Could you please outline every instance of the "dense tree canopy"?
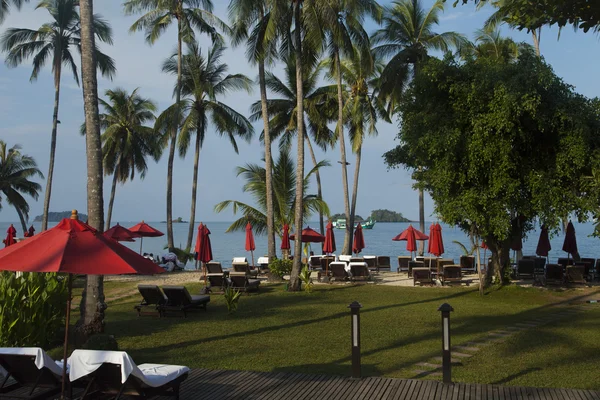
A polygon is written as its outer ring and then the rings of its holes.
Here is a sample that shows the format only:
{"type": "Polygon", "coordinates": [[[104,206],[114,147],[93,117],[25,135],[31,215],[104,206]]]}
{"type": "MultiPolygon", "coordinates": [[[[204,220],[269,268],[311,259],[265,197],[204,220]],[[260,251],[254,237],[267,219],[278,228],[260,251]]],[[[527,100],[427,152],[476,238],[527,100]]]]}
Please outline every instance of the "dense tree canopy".
{"type": "Polygon", "coordinates": [[[431,59],[416,78],[398,109],[400,118],[399,146],[384,155],[389,166],[404,166],[413,170],[417,185],[429,191],[436,204],[436,211],[446,223],[458,225],[466,231],[474,230],[485,239],[492,251],[496,274],[500,277],[507,260],[511,239],[527,234],[537,220],[551,227],[557,227],[561,219],[574,211],[584,220],[588,211],[597,208],[589,192],[590,175],[594,167],[600,124],[594,102],[578,94],[554,74],[551,68],[529,51],[524,53],[513,63],[503,63],[487,58],[472,60],[460,65],[450,58],[443,60],[431,59]]]}

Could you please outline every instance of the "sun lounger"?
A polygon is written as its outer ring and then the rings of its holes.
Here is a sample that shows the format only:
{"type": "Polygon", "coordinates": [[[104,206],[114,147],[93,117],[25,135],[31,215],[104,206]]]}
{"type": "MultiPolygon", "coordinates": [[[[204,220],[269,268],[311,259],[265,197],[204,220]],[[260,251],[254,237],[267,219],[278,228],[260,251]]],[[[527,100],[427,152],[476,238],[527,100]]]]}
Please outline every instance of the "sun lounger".
{"type": "MultiPolygon", "coordinates": [[[[412,270],[415,268],[421,268],[426,267],[423,262],[424,261],[412,261],[412,260],[408,262],[408,277],[412,277],[412,270]]],[[[428,265],[427,268],[429,268],[428,265]]]]}
{"type": "Polygon", "coordinates": [[[143,314],[151,314],[158,313],[159,317],[163,316],[162,315],[162,307],[166,305],[167,299],[159,287],[155,285],[138,285],[138,290],[143,298],[142,302],[134,307],[140,317],[143,314]]]}
{"type": "Polygon", "coordinates": [[[460,261],[459,262],[462,269],[463,276],[465,274],[477,273],[475,262],[475,260],[474,256],[466,256],[464,255],[460,257],[460,261]]]}
{"type": "Polygon", "coordinates": [[[563,266],[559,264],[546,264],[545,283],[548,284],[557,284],[562,285],[564,282],[563,266]]]}
{"type": "Polygon", "coordinates": [[[338,258],[338,262],[342,262],[349,263],[352,257],[353,256],[347,255],[340,255],[338,258]]]}
{"type": "Polygon", "coordinates": [[[206,263],[207,274],[223,274],[224,272],[222,268],[222,266],[220,262],[211,261],[211,262],[206,263]]]}
{"type": "Polygon", "coordinates": [[[142,364],[137,366],[126,352],[114,351],[75,350],[69,359],[69,378],[73,384],[86,388],[81,399],[115,396],[115,400],[123,395],[146,399],[158,396],[172,396],[179,400],[180,384],[187,379],[189,368],[184,366],[157,364],[142,364]]]}
{"type": "Polygon", "coordinates": [[[363,262],[365,261],[363,257],[356,256],[352,256],[349,261],[349,263],[354,262],[363,262]]]}
{"type": "Polygon", "coordinates": [[[331,256],[325,256],[320,259],[320,267],[324,273],[327,270],[329,270],[329,265],[334,262],[335,262],[335,257],[331,256]]]}
{"type": "Polygon", "coordinates": [[[329,266],[329,270],[331,274],[331,278],[336,281],[347,281],[349,277],[347,272],[345,268],[346,268],[346,263],[337,261],[339,262],[332,262],[329,266]]]}
{"type": "Polygon", "coordinates": [[[454,282],[454,283],[458,283],[462,282],[462,269],[460,265],[442,265],[442,271],[443,283],[446,284],[454,282]]]}
{"type": "Polygon", "coordinates": [[[413,281],[414,286],[417,286],[417,281],[421,287],[424,284],[432,284],[433,282],[431,271],[428,267],[418,267],[412,269],[413,281]]]}
{"type": "Polygon", "coordinates": [[[408,265],[411,260],[411,256],[399,256],[397,257],[398,261],[398,273],[403,272],[408,272],[409,270],[409,265],[408,265]]]}
{"type": "Polygon", "coordinates": [[[379,272],[383,270],[387,271],[391,271],[391,266],[390,257],[388,256],[378,256],[377,259],[377,272],[379,272]]]}
{"type": "Polygon", "coordinates": [[[558,259],[557,263],[563,267],[563,272],[566,272],[566,268],[568,265],[572,265],[574,264],[574,260],[571,258],[558,258],[558,259]]]}
{"type": "Polygon", "coordinates": [[[217,273],[211,274],[210,272],[207,276],[208,284],[210,292],[217,293],[224,293],[225,289],[229,284],[228,280],[225,273],[217,273]]]}
{"type": "Polygon", "coordinates": [[[247,293],[259,290],[260,280],[256,279],[249,279],[247,274],[244,272],[231,272],[229,276],[230,282],[230,287],[247,293]]]}
{"type": "Polygon", "coordinates": [[[309,266],[312,270],[319,269],[321,268],[321,264],[320,262],[321,256],[319,255],[312,255],[314,256],[310,256],[309,262],[309,266]]]}
{"type": "Polygon", "coordinates": [[[566,274],[565,276],[567,284],[586,284],[585,273],[585,267],[582,265],[569,265],[566,269],[566,274]]]}
{"type": "Polygon", "coordinates": [[[187,311],[197,309],[202,309],[206,310],[207,305],[210,301],[210,296],[204,295],[190,295],[187,289],[183,286],[163,286],[162,288],[164,293],[167,298],[167,304],[161,307],[163,314],[167,311],[181,311],[186,318],[187,314],[187,311]]]}
{"type": "Polygon", "coordinates": [[[51,398],[61,391],[62,378],[62,367],[56,363],[40,348],[0,348],[0,399],[5,397],[12,398],[43,399],[51,398]]]}
{"type": "Polygon", "coordinates": [[[535,270],[535,260],[531,258],[526,259],[524,258],[519,260],[517,266],[517,275],[518,279],[533,279],[535,270]]]}
{"type": "Polygon", "coordinates": [[[235,262],[232,264],[232,268],[233,272],[242,272],[246,274],[250,277],[255,278],[258,276],[258,270],[256,269],[252,270],[247,262],[235,262]]]}
{"type": "Polygon", "coordinates": [[[367,265],[370,271],[378,272],[377,263],[377,257],[375,256],[365,256],[364,255],[363,260],[367,265]]]}
{"type": "Polygon", "coordinates": [[[593,272],[594,266],[596,262],[596,259],[592,258],[581,258],[580,262],[575,262],[575,265],[581,264],[585,266],[585,275],[586,279],[591,279],[593,276],[593,272]]]}
{"type": "Polygon", "coordinates": [[[246,257],[233,257],[232,261],[232,265],[234,263],[247,263],[248,261],[246,257]]]}
{"type": "Polygon", "coordinates": [[[350,277],[351,281],[366,281],[371,279],[368,266],[366,262],[350,262],[349,266],[350,268],[350,277]]]}

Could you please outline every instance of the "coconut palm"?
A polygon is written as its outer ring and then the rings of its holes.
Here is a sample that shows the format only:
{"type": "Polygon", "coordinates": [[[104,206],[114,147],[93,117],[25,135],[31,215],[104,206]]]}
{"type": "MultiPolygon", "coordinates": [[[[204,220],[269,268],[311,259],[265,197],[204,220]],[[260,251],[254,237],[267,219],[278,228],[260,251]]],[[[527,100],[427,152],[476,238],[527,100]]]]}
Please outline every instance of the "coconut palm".
{"type": "MultiPolygon", "coordinates": [[[[146,41],[150,44],[154,44],[173,22],[177,22],[177,49],[178,69],[176,91],[175,95],[176,99],[175,104],[179,104],[181,99],[181,63],[183,42],[193,42],[195,38],[194,29],[209,35],[214,42],[223,40],[216,29],[229,32],[227,25],[212,13],[213,5],[211,0],[129,0],[124,3],[124,8],[126,16],[136,13],[144,14],[130,27],[130,32],[144,31],[146,35],[146,41]]],[[[166,203],[167,223],[167,245],[169,249],[174,249],[172,218],[172,189],[173,167],[178,130],[178,121],[173,121],[170,128],[170,135],[167,178],[167,199],[166,203]]]]}
{"type": "Polygon", "coordinates": [[[37,177],[43,178],[43,175],[32,157],[25,155],[20,152],[21,146],[15,144],[12,148],[7,148],[7,144],[0,139],[0,211],[2,208],[2,200],[4,200],[10,205],[14,207],[19,217],[24,232],[27,230],[26,223],[29,217],[29,205],[23,195],[27,195],[37,200],[42,186],[30,179],[37,177]]]}
{"type": "MultiPolygon", "coordinates": [[[[123,184],[129,180],[134,180],[136,170],[142,180],[145,176],[148,168],[146,160],[148,156],[158,161],[162,152],[162,138],[154,129],[144,125],[155,120],[156,104],[151,100],[141,97],[136,88],[131,94],[120,88],[104,92],[108,100],[98,99],[105,112],[99,115],[100,126],[103,131],[101,139],[103,144],[102,150],[104,174],[113,176],[106,221],[106,227],[110,227],[117,183],[123,184]]],[[[85,133],[85,124],[81,129],[85,133]]]]}
{"type": "Polygon", "coordinates": [[[9,13],[12,7],[17,8],[15,9],[20,10],[23,4],[24,3],[28,1],[29,0],[0,0],[0,24],[4,21],[6,17],[9,13]]]}
{"type": "Polygon", "coordinates": [[[275,231],[273,216],[272,152],[267,109],[267,94],[265,78],[265,69],[277,56],[277,44],[281,35],[281,31],[286,25],[281,23],[287,19],[281,16],[286,14],[288,10],[284,1],[280,0],[231,0],[229,7],[229,16],[233,24],[233,44],[238,45],[245,41],[247,50],[246,54],[249,61],[258,66],[258,79],[261,101],[261,116],[263,123],[265,157],[266,183],[267,236],[268,248],[268,257],[272,259],[276,258],[275,231]]]}
{"type": "MultiPolygon", "coordinates": [[[[250,221],[256,234],[264,234],[267,230],[266,193],[265,188],[266,182],[266,172],[263,166],[255,164],[249,164],[237,168],[237,175],[243,177],[246,182],[243,187],[243,191],[251,195],[255,202],[254,206],[240,201],[228,200],[218,203],[215,207],[215,211],[219,213],[231,207],[235,215],[239,211],[243,216],[235,221],[225,232],[240,231],[245,230],[246,223],[250,221]]],[[[298,178],[294,170],[294,163],[287,149],[280,149],[279,158],[273,163],[273,184],[274,190],[273,215],[277,235],[281,237],[283,225],[287,224],[294,227],[296,202],[295,189],[298,178]]],[[[322,161],[309,171],[301,182],[304,190],[302,206],[304,215],[308,218],[314,213],[319,212],[329,214],[329,209],[326,203],[315,195],[306,194],[311,176],[319,169],[330,165],[326,161],[322,161]]],[[[297,225],[295,230],[299,231],[297,225]]]]}
{"type": "Polygon", "coordinates": [[[507,37],[503,37],[497,29],[493,29],[488,26],[483,29],[476,31],[475,42],[461,48],[459,52],[462,58],[489,58],[501,62],[511,62],[516,60],[522,52],[532,48],[533,47],[525,43],[518,43],[507,37]]]}
{"type": "MultiPolygon", "coordinates": [[[[422,62],[427,59],[429,50],[439,50],[444,52],[453,47],[460,49],[469,43],[463,35],[453,32],[436,33],[433,29],[439,22],[439,15],[444,9],[444,0],[437,0],[429,10],[423,9],[422,0],[395,0],[390,7],[385,7],[382,23],[383,27],[375,32],[371,39],[376,46],[373,51],[378,58],[390,58],[381,74],[379,86],[379,95],[387,101],[388,109],[393,111],[405,87],[422,62]]],[[[425,231],[424,196],[423,190],[419,189],[419,212],[420,230],[425,231]]],[[[420,241],[419,248],[419,253],[423,255],[424,245],[420,241]]]]}
{"type": "MultiPolygon", "coordinates": [[[[38,4],[37,8],[45,9],[50,14],[52,21],[43,25],[37,30],[18,28],[10,28],[5,32],[0,40],[2,50],[7,52],[6,62],[9,67],[15,67],[32,58],[33,69],[30,80],[36,80],[40,71],[49,59],[51,60],[55,92],[53,118],[50,149],[50,157],[45,194],[42,224],[42,230],[47,229],[48,215],[50,203],[55,156],[60,92],[61,75],[63,65],[70,69],[77,84],[79,84],[77,67],[71,51],[74,47],[80,52],[81,31],[80,18],[77,10],[78,0],[43,0],[38,4]]],[[[108,23],[98,16],[94,16],[93,25],[94,33],[99,40],[106,43],[112,44],[112,31],[108,23]]],[[[104,76],[112,77],[115,72],[114,61],[109,57],[94,47],[97,67],[104,76]]]]}
{"type": "MultiPolygon", "coordinates": [[[[324,151],[336,142],[336,136],[327,125],[330,121],[335,120],[335,111],[333,107],[337,107],[337,100],[335,96],[335,86],[318,87],[320,75],[323,69],[323,65],[312,66],[311,64],[305,63],[303,75],[304,108],[307,120],[304,124],[304,137],[314,166],[318,164],[311,140],[324,151]]],[[[280,138],[280,148],[291,148],[292,138],[297,134],[296,113],[297,100],[296,95],[296,66],[295,57],[291,55],[284,59],[285,65],[284,71],[285,77],[283,81],[272,73],[267,73],[265,79],[266,88],[277,97],[266,100],[268,112],[270,136],[272,140],[280,138]]],[[[258,121],[262,116],[262,101],[254,103],[251,107],[251,121],[258,121]]],[[[322,191],[320,173],[316,169],[315,174],[317,186],[317,196],[322,200],[322,191]]],[[[323,214],[319,213],[321,234],[324,234],[324,227],[323,214]]],[[[266,132],[263,132],[262,138],[266,138],[266,132]]]]}
{"type": "MultiPolygon", "coordinates": [[[[218,99],[231,91],[240,90],[251,91],[252,80],[241,74],[225,75],[228,68],[226,64],[220,62],[225,47],[216,42],[205,56],[196,42],[187,45],[187,53],[182,57],[181,92],[183,99],[180,104],[170,109],[178,109],[181,114],[180,118],[182,122],[178,145],[180,155],[184,157],[195,133],[195,146],[194,169],[192,185],[192,201],[186,252],[191,249],[194,233],[198,170],[200,151],[203,145],[210,119],[217,134],[228,138],[237,154],[236,136],[250,142],[254,132],[250,122],[241,114],[218,99]]],[[[163,71],[175,75],[178,70],[177,54],[163,64],[163,71]]]]}

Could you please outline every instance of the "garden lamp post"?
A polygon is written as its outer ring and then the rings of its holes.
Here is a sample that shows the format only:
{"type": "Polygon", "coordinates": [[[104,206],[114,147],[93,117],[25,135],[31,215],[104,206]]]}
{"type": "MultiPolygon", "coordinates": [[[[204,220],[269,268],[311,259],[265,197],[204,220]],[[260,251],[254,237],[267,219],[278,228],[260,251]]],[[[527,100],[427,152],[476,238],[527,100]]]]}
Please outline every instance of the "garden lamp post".
{"type": "Polygon", "coordinates": [[[450,328],[450,312],[453,312],[455,310],[447,303],[443,303],[437,310],[441,312],[442,320],[442,331],[443,335],[442,342],[442,359],[443,381],[445,383],[452,383],[451,372],[451,351],[450,328]]]}
{"type": "Polygon", "coordinates": [[[352,378],[359,379],[361,378],[361,365],[360,342],[360,310],[363,306],[355,300],[349,306],[351,313],[351,338],[352,360],[352,378]]]}

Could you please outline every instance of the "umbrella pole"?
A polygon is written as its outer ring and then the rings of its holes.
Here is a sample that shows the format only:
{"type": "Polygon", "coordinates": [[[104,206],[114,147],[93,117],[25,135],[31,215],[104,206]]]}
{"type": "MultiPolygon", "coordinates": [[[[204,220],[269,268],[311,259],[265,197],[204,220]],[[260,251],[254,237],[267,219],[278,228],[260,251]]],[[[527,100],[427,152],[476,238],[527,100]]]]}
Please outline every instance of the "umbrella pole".
{"type": "Polygon", "coordinates": [[[65,389],[67,376],[67,364],[68,344],[68,340],[70,320],[70,316],[72,297],[72,274],[68,274],[68,294],[66,314],[65,333],[63,353],[62,383],[61,384],[61,399],[65,399],[65,389]]]}
{"type": "Polygon", "coordinates": [[[255,267],[253,252],[253,250],[251,250],[252,268],[253,267],[255,267]]]}
{"type": "Polygon", "coordinates": [[[143,235],[140,239],[140,256],[142,253],[143,239],[143,235]]]}

